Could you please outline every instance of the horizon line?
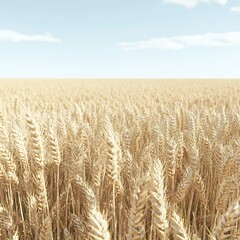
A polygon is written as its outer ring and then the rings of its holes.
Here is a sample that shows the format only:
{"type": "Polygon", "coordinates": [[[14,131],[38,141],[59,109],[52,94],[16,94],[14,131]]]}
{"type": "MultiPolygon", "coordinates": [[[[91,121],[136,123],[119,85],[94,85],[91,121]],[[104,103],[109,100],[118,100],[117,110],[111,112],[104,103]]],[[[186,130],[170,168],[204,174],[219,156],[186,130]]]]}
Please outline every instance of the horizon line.
{"type": "Polygon", "coordinates": [[[228,77],[230,78],[224,77],[183,77],[175,78],[165,77],[167,78],[161,77],[0,77],[0,80],[240,80],[240,77],[228,77]]]}

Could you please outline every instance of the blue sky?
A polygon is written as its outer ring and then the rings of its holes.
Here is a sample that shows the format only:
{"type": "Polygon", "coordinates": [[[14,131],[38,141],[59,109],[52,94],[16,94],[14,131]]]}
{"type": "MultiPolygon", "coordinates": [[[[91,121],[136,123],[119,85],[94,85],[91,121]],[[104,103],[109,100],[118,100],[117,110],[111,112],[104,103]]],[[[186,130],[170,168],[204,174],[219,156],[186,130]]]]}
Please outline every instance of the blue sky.
{"type": "Polygon", "coordinates": [[[83,0],[4,0],[0,0],[0,77],[99,77],[164,78],[240,78],[240,0],[83,0]]]}

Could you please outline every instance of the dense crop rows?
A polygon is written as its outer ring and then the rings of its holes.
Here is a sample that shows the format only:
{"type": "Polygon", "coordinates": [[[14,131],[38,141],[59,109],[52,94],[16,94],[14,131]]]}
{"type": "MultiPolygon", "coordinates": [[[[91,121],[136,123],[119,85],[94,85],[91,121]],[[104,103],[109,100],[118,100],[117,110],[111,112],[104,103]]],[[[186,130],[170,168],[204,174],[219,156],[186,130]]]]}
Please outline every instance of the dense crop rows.
{"type": "Polygon", "coordinates": [[[131,239],[217,239],[240,239],[240,207],[239,203],[240,165],[240,84],[236,81],[113,81],[72,81],[4,81],[0,82],[0,239],[112,239],[116,240],[131,239]]]}

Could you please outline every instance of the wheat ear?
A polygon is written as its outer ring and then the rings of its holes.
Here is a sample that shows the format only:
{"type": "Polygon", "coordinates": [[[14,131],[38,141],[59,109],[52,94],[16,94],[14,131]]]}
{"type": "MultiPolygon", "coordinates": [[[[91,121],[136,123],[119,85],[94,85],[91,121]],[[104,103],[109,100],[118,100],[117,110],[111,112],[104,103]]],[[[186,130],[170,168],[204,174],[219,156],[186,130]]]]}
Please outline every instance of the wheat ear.
{"type": "Polygon", "coordinates": [[[174,238],[174,240],[190,240],[190,238],[187,232],[182,219],[180,217],[175,211],[172,212],[171,221],[171,225],[174,238]]]}
{"type": "Polygon", "coordinates": [[[165,239],[167,235],[168,228],[167,213],[167,205],[165,188],[164,175],[164,170],[162,164],[160,160],[156,160],[153,170],[153,181],[151,185],[150,197],[150,201],[152,205],[152,218],[153,224],[156,230],[163,239],[165,239]]]}
{"type": "Polygon", "coordinates": [[[220,217],[216,225],[213,230],[213,234],[212,239],[221,240],[229,238],[231,236],[231,232],[235,227],[236,229],[237,224],[240,219],[240,206],[239,202],[234,202],[234,203],[230,205],[226,212],[220,217]]]}
{"type": "Polygon", "coordinates": [[[145,235],[144,218],[147,199],[148,197],[149,179],[150,178],[146,177],[139,182],[137,187],[134,193],[132,198],[132,202],[130,211],[129,222],[128,239],[135,240],[144,238],[145,235]]]}
{"type": "Polygon", "coordinates": [[[89,234],[93,240],[110,240],[110,234],[108,230],[108,226],[107,222],[101,213],[94,207],[91,209],[90,210],[88,215],[88,219],[89,229],[90,229],[89,234]]]}
{"type": "Polygon", "coordinates": [[[42,227],[39,234],[39,240],[53,240],[52,231],[52,226],[51,219],[50,217],[46,217],[48,218],[44,219],[42,227]]]}

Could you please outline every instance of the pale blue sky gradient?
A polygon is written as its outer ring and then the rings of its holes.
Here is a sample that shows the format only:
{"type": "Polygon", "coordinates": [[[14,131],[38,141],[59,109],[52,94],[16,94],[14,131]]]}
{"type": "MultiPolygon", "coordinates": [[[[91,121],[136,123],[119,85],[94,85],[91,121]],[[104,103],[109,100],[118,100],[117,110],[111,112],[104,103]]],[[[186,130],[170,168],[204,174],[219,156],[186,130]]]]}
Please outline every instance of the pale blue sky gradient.
{"type": "Polygon", "coordinates": [[[229,32],[235,32],[240,33],[240,13],[231,11],[231,7],[240,6],[240,1],[230,0],[224,5],[213,3],[208,4],[200,3],[196,6],[191,8],[175,4],[165,3],[161,0],[56,0],[0,0],[0,30],[5,29],[29,36],[49,34],[61,42],[26,41],[14,42],[0,39],[0,77],[99,77],[114,77],[185,78],[240,78],[240,43],[238,42],[230,46],[217,47],[211,46],[195,46],[185,47],[180,50],[162,50],[152,47],[145,49],[127,50],[121,47],[119,43],[128,43],[144,41],[154,38],[167,38],[190,35],[201,35],[207,33],[223,34],[229,32]]]}

